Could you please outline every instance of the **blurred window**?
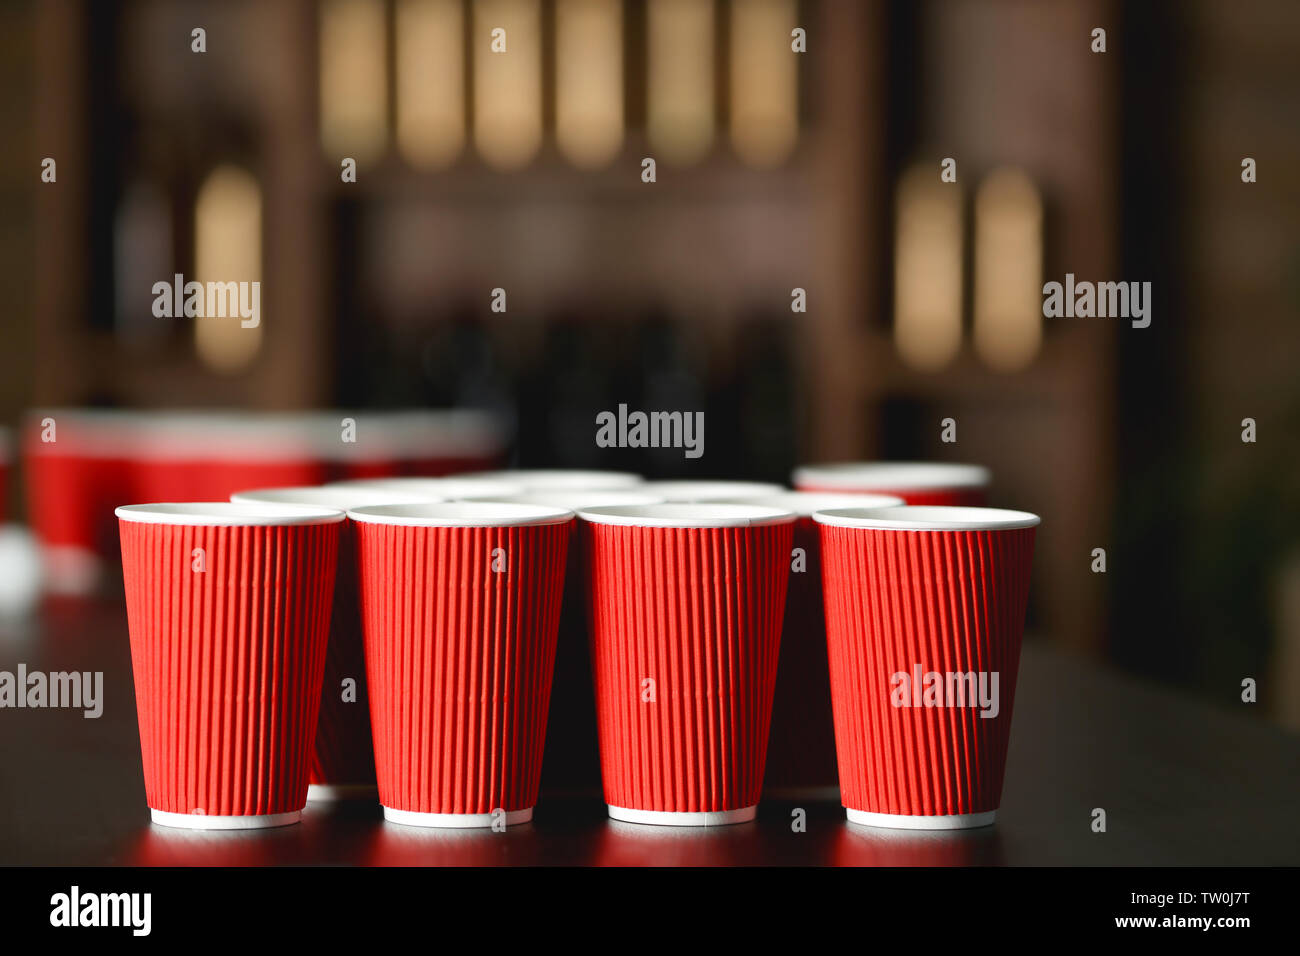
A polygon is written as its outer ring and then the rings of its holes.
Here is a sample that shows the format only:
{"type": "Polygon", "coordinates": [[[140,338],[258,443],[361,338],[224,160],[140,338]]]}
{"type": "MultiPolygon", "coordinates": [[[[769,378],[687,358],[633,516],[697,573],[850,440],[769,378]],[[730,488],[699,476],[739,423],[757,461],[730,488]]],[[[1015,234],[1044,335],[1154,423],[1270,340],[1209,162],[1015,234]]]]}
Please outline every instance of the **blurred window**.
{"type": "Polygon", "coordinates": [[[477,151],[489,165],[502,170],[518,169],[528,163],[540,148],[543,133],[540,0],[478,0],[473,4],[472,55],[474,74],[474,138],[477,151]]]}
{"type": "MultiPolygon", "coordinates": [[[[260,297],[262,230],[261,188],[252,175],[237,167],[224,165],[214,169],[200,188],[195,205],[195,274],[192,281],[222,284],[225,295],[223,315],[205,315],[194,319],[196,351],[201,361],[210,368],[224,372],[235,372],[249,365],[261,350],[264,328],[260,309],[256,327],[245,327],[240,312],[241,296],[251,304],[252,283],[257,282],[260,297]],[[230,283],[235,285],[233,302],[229,294],[230,283]]],[[[211,298],[205,293],[205,312],[211,298]]]]}
{"type": "Polygon", "coordinates": [[[387,67],[385,6],[382,0],[323,0],[320,9],[320,131],[323,150],[332,158],[350,157],[362,164],[382,156],[387,141],[387,67]]]}
{"type": "Polygon", "coordinates": [[[624,123],[622,8],[621,0],[556,0],[556,136],[560,151],[578,167],[593,168],[606,165],[613,159],[622,144],[624,123]]]}
{"type": "Polygon", "coordinates": [[[894,338],[899,354],[908,365],[921,370],[938,370],[952,361],[960,349],[962,329],[962,198],[959,184],[941,182],[939,163],[918,163],[906,172],[898,185],[895,261],[895,295],[894,338]]]}
{"type": "Polygon", "coordinates": [[[797,25],[797,13],[795,0],[743,0],[731,4],[730,134],[733,147],[744,162],[757,167],[775,166],[785,160],[794,148],[798,134],[797,91],[797,54],[792,49],[792,32],[797,25]]]}
{"type": "Polygon", "coordinates": [[[712,0],[649,0],[646,10],[647,24],[647,136],[652,149],[671,164],[688,165],[701,160],[713,144],[715,121],[714,96],[714,6],[712,0]]]}
{"type": "Polygon", "coordinates": [[[982,181],[975,199],[974,250],[974,343],[979,356],[992,368],[1011,372],[1029,365],[1037,355],[1042,341],[1042,205],[1037,188],[1024,172],[1013,167],[993,171],[982,181]]]}
{"type": "Polygon", "coordinates": [[[443,168],[453,163],[465,145],[464,22],[462,0],[398,0],[395,11],[397,143],[403,156],[412,166],[428,169],[443,168]]]}

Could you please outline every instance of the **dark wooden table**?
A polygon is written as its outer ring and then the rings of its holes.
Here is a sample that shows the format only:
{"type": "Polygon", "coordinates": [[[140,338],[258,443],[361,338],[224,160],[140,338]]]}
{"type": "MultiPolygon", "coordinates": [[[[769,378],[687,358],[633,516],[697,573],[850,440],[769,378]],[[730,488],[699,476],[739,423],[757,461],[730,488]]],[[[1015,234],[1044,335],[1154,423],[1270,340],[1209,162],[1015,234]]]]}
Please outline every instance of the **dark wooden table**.
{"type": "Polygon", "coordinates": [[[639,827],[607,821],[598,794],[542,794],[533,823],[502,832],[430,831],[385,824],[371,806],[333,813],[310,804],[300,825],[251,833],[197,833],[150,826],[145,806],[124,610],[118,601],[51,601],[31,620],[0,622],[0,667],[104,672],[105,713],[97,720],[64,710],[0,710],[0,864],[65,865],[207,865],[284,864],[469,865],[819,865],[1293,865],[1300,864],[1300,740],[1249,715],[1225,677],[1224,704],[1218,708],[1105,671],[1031,641],[1025,648],[1003,804],[995,827],[955,834],[914,834],[849,826],[833,790],[765,799],[755,823],[707,829],[639,827]],[[793,808],[807,810],[807,832],[791,831],[793,808]],[[1092,832],[1092,810],[1106,809],[1107,832],[1092,832]]]}

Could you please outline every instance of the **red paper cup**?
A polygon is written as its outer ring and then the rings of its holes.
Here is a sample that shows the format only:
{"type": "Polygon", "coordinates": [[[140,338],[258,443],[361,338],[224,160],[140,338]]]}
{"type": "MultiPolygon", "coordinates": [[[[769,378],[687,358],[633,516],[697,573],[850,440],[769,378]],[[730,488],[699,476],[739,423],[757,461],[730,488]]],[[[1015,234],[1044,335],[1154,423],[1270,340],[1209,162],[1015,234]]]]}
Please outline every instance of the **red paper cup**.
{"type": "Polygon", "coordinates": [[[821,535],[831,691],[842,802],[852,823],[907,829],[957,829],[991,825],[1000,802],[1027,601],[1037,516],[1023,512],[981,508],[904,507],[881,509],[834,509],[815,513],[821,535]]]}
{"type": "Polygon", "coordinates": [[[370,411],[336,411],[315,413],[312,417],[320,455],[325,462],[330,481],[393,477],[403,474],[405,451],[402,434],[389,413],[370,411]],[[345,441],[344,421],[350,423],[349,441],[345,441]]]}
{"type": "Polygon", "coordinates": [[[837,778],[833,727],[829,692],[819,533],[811,515],[816,511],[829,508],[894,507],[904,504],[898,497],[789,491],[774,495],[728,501],[792,511],[797,515],[790,561],[791,574],[786,604],[766,766],[765,790],[790,794],[808,789],[835,786],[837,778]]]}
{"type": "Polygon", "coordinates": [[[603,787],[610,817],[632,823],[697,826],[746,822],[755,818],[762,782],[795,515],[789,511],[746,505],[665,504],[587,509],[580,512],[589,565],[590,617],[603,787]]]}
{"type": "Polygon", "coordinates": [[[318,482],[397,476],[401,473],[403,450],[401,436],[395,433],[386,412],[333,409],[316,411],[246,415],[237,420],[251,426],[259,439],[264,435],[273,441],[280,440],[312,460],[318,482]]]}
{"type": "Polygon", "coordinates": [[[470,409],[415,409],[385,413],[385,428],[400,448],[401,473],[410,476],[441,476],[466,471],[496,467],[503,460],[508,442],[508,432],[499,418],[485,411],[470,409]]]}
{"type": "Polygon", "coordinates": [[[362,616],[379,795],[387,821],[416,826],[465,828],[529,822],[538,793],[567,547],[573,516],[569,510],[531,505],[459,502],[455,503],[365,507],[348,512],[357,532],[362,616]]]}
{"type": "Polygon", "coordinates": [[[329,474],[308,416],[279,416],[240,412],[186,412],[148,413],[132,444],[133,492],[137,499],[160,501],[196,501],[227,500],[231,494],[250,488],[312,485],[323,481],[329,474]]]}
{"type": "Polygon", "coordinates": [[[990,478],[989,470],[981,466],[962,464],[910,462],[847,462],[802,466],[793,472],[793,482],[797,490],[813,492],[868,493],[900,497],[909,505],[964,506],[978,507],[985,505],[990,478]]]}
{"type": "Polygon", "coordinates": [[[485,480],[515,485],[523,492],[603,491],[630,490],[643,484],[645,479],[634,473],[613,471],[566,469],[515,469],[456,474],[454,478],[485,480]]]}
{"type": "Polygon", "coordinates": [[[670,480],[646,482],[639,490],[660,496],[664,501],[685,503],[745,499],[775,495],[787,490],[778,485],[761,482],[718,480],[670,480]]]}
{"type": "Polygon", "coordinates": [[[287,504],[177,503],[118,507],[128,619],[147,801],[155,824],[196,829],[248,829],[297,823],[306,799],[310,761],[318,714],[342,512],[287,504]]]}
{"type": "Polygon", "coordinates": [[[95,591],[103,580],[105,565],[117,552],[113,508],[133,499],[130,448],[139,422],[131,413],[80,409],[48,409],[29,414],[23,428],[22,446],[28,519],[41,547],[44,586],[50,593],[83,594],[95,591]]]}
{"type": "MultiPolygon", "coordinates": [[[[307,800],[321,802],[350,799],[374,799],[377,793],[358,591],[356,542],[353,522],[345,519],[340,528],[337,569],[320,707],[311,764],[307,800]]],[[[290,504],[340,510],[378,504],[416,503],[429,501],[426,496],[412,496],[403,503],[400,494],[373,490],[324,486],[275,488],[246,491],[230,496],[234,503],[290,504]]]]}
{"type": "Polygon", "coordinates": [[[491,466],[499,461],[505,449],[505,432],[494,416],[479,411],[442,409],[389,411],[363,410],[335,410],[283,416],[287,422],[308,430],[319,458],[326,466],[330,481],[339,481],[402,476],[431,476],[491,466]]]}

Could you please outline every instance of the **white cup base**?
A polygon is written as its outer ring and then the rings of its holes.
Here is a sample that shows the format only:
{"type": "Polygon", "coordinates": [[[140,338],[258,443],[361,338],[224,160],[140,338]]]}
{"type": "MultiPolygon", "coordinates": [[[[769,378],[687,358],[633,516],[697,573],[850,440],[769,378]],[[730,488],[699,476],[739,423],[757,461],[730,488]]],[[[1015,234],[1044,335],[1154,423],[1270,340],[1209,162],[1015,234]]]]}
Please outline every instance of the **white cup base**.
{"type": "Polygon", "coordinates": [[[308,802],[333,802],[372,799],[377,799],[377,784],[309,784],[307,796],[308,802]]]}
{"type": "Polygon", "coordinates": [[[973,829],[992,825],[995,821],[996,811],[954,815],[913,815],[877,813],[846,808],[847,818],[850,823],[866,826],[881,828],[918,830],[942,830],[973,829]]]}
{"type": "MultiPolygon", "coordinates": [[[[407,811],[383,806],[384,819],[389,822],[407,826],[433,828],[467,829],[472,828],[490,828],[494,822],[494,813],[428,813],[407,811]]],[[[506,827],[531,822],[533,815],[533,807],[504,813],[506,827]]]]}
{"type": "Polygon", "coordinates": [[[756,805],[733,810],[721,811],[651,811],[606,805],[610,819],[631,823],[664,826],[715,826],[736,824],[750,822],[756,818],[756,805]]]}
{"type": "Polygon", "coordinates": [[[298,823],[301,819],[301,810],[282,813],[254,815],[223,815],[187,814],[163,811],[151,808],[150,811],[152,823],[162,826],[196,830],[242,830],[279,827],[298,823]]]}

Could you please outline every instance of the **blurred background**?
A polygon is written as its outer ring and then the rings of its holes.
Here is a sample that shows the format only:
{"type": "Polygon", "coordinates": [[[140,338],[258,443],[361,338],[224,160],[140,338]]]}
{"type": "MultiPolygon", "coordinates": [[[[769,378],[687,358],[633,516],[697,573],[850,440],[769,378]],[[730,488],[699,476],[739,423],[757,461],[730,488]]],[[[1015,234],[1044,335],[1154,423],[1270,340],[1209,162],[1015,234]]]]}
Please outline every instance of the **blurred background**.
{"type": "MultiPolygon", "coordinates": [[[[4,145],[0,152],[0,292],[7,303],[0,361],[0,421],[16,430],[35,407],[309,409],[476,408],[509,425],[504,460],[523,466],[624,468],[655,477],[728,477],[783,481],[802,460],[907,458],[980,462],[994,470],[993,503],[1043,514],[1030,624],[1033,637],[1197,693],[1226,707],[1237,703],[1244,677],[1260,681],[1259,715],[1300,728],[1300,322],[1300,5],[1290,0],[1150,2],[987,0],[172,0],[6,2],[0,10],[4,145]],[[262,325],[154,317],[152,285],[174,276],[262,281],[262,325]],[[705,456],[595,446],[595,414],[618,408],[706,411],[705,456]],[[1078,279],[1153,283],[1151,327],[1110,319],[1042,318],[1042,282],[1078,279]],[[1243,418],[1256,420],[1257,442],[1242,442],[1243,418]],[[1242,182],[1245,158],[1257,161],[1257,182],[1242,182]],[[492,53],[493,29],[505,29],[506,52],[492,53]],[[957,442],[940,440],[946,418],[957,422],[957,442]],[[55,182],[41,181],[45,157],[57,161],[55,182]],[[939,178],[946,158],[955,160],[955,184],[939,178]]],[[[22,521],[27,475],[13,462],[4,512],[22,521]]]]}

